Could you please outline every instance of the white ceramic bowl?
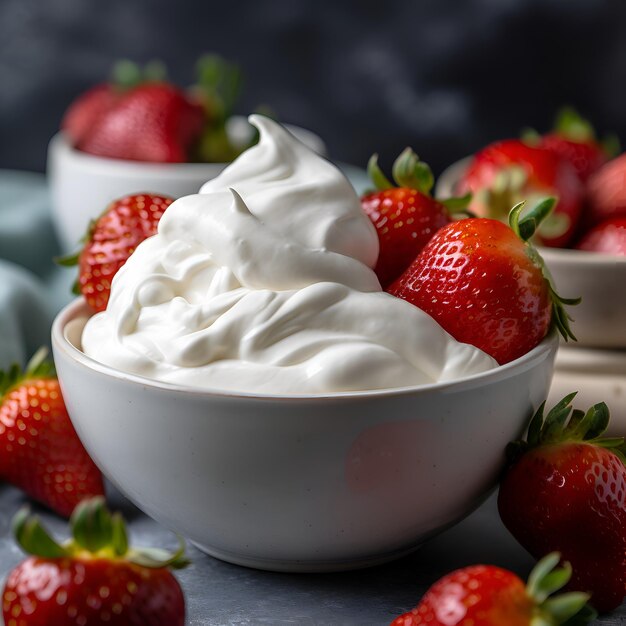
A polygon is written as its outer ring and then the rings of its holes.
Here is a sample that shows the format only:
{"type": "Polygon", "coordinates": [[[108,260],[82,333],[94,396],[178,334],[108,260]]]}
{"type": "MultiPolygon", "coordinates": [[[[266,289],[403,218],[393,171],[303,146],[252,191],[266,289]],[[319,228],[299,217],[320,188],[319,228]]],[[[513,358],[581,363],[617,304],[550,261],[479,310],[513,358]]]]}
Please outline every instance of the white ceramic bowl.
{"type": "Polygon", "coordinates": [[[521,434],[532,412],[547,396],[558,341],[552,336],[519,360],[459,382],[396,390],[295,397],[214,392],[160,383],[114,370],[87,357],[78,347],[88,311],[81,299],[68,305],[53,322],[52,339],[55,361],[70,416],[89,453],[108,478],[138,506],[162,524],[183,534],[207,553],[236,564],[279,571],[326,571],[358,568],[389,560],[409,551],[430,536],[466,516],[490,493],[503,464],[505,444],[521,434]]]}
{"type": "MultiPolygon", "coordinates": [[[[48,149],[47,172],[50,184],[54,222],[61,244],[66,251],[74,250],[86,231],[90,220],[98,216],[112,200],[131,193],[148,192],[165,194],[176,198],[198,192],[203,183],[215,177],[226,167],[227,163],[197,163],[159,164],[100,157],[88,154],[75,149],[70,145],[62,133],[57,133],[50,142],[48,149]]],[[[322,155],[327,151],[325,145],[320,137],[305,129],[287,124],[287,128],[301,141],[322,155]]],[[[235,142],[245,144],[245,134],[249,128],[244,117],[233,117],[229,126],[229,133],[235,142]]]]}
{"type": "MultiPolygon", "coordinates": [[[[572,328],[578,340],[576,345],[584,347],[597,348],[626,349],[626,257],[614,256],[569,249],[562,249],[542,247],[540,252],[554,280],[558,293],[565,297],[582,297],[582,303],[568,309],[575,321],[572,328]]],[[[442,173],[437,184],[436,195],[443,198],[453,195],[455,185],[462,175],[470,160],[466,158],[453,164],[442,173]]]]}

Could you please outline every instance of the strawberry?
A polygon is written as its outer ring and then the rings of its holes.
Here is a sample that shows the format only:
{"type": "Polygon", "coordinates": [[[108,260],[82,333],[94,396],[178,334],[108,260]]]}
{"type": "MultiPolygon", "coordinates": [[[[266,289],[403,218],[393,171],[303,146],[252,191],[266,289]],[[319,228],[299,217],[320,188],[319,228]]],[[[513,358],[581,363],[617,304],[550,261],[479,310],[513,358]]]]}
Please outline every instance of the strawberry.
{"type": "Polygon", "coordinates": [[[586,412],[571,409],[570,403],[576,394],[572,393],[559,402],[544,418],[544,404],[539,409],[530,422],[527,441],[512,443],[508,449],[510,465],[501,483],[498,501],[500,515],[505,525],[517,540],[535,557],[557,549],[574,568],[570,588],[591,593],[591,604],[600,611],[608,611],[620,605],[626,592],[626,460],[624,438],[604,439],[600,437],[608,425],[609,413],[605,403],[596,404],[586,412]]]}
{"type": "Polygon", "coordinates": [[[580,218],[583,198],[583,189],[573,166],[546,149],[528,145],[520,140],[512,139],[494,143],[475,154],[469,166],[458,184],[458,189],[461,193],[469,191],[475,195],[469,207],[471,211],[480,216],[496,218],[504,221],[510,207],[521,200],[534,201],[546,195],[553,195],[559,197],[554,212],[537,230],[537,239],[542,244],[555,247],[563,247],[571,241],[580,218]]]}
{"type": "Polygon", "coordinates": [[[183,91],[167,82],[146,82],[123,93],[112,107],[102,113],[82,139],[77,144],[77,148],[85,152],[104,157],[153,162],[172,163],[188,161],[190,152],[200,137],[206,121],[206,115],[202,106],[190,101],[183,91]]]}
{"type": "Polygon", "coordinates": [[[580,180],[584,182],[606,162],[616,148],[614,139],[608,139],[601,143],[597,139],[592,125],[578,114],[575,110],[569,107],[565,107],[558,114],[552,131],[537,138],[536,145],[553,153],[573,166],[580,180]]]}
{"type": "Polygon", "coordinates": [[[11,483],[24,491],[31,497],[49,507],[63,516],[69,516],[77,503],[85,497],[104,494],[102,475],[86,452],[71,423],[52,364],[45,361],[46,349],[36,352],[23,374],[17,364],[7,372],[0,372],[0,479],[11,483]]]}
{"type": "Polygon", "coordinates": [[[626,217],[626,153],[607,163],[589,178],[586,189],[588,205],[588,212],[587,221],[591,226],[607,219],[619,217],[626,217]]]}
{"type": "Polygon", "coordinates": [[[180,585],[169,569],[185,567],[184,544],[175,554],[169,555],[162,550],[129,548],[124,521],[119,514],[111,515],[100,497],[82,502],[75,510],[71,518],[72,538],[64,544],[57,543],[41,525],[37,517],[29,517],[27,510],[17,514],[14,521],[14,533],[22,549],[31,555],[9,573],[2,595],[2,612],[7,626],[161,626],[183,626],[185,617],[184,597],[180,585]]]}
{"type": "Polygon", "coordinates": [[[594,227],[583,236],[576,246],[577,249],[582,250],[622,256],[626,256],[626,216],[605,220],[594,227]]]}
{"type": "Polygon", "coordinates": [[[82,94],[73,102],[67,110],[62,120],[61,127],[71,143],[75,145],[81,142],[96,121],[117,102],[120,94],[111,83],[104,83],[95,86],[82,94]]]}
{"type": "Polygon", "coordinates": [[[527,585],[516,575],[509,571],[492,565],[476,565],[457,570],[445,576],[430,587],[418,605],[412,610],[394,619],[390,626],[556,626],[562,624],[580,625],[590,623],[596,616],[595,612],[585,604],[589,594],[572,592],[553,597],[549,597],[561,588],[571,576],[571,567],[567,564],[561,569],[555,569],[560,557],[554,552],[542,559],[532,571],[527,585]]]}
{"type": "Polygon", "coordinates": [[[449,210],[463,210],[469,203],[471,196],[440,201],[434,199],[431,195],[434,178],[428,165],[418,160],[417,155],[408,147],[398,158],[393,165],[393,179],[397,186],[393,185],[385,176],[378,166],[377,155],[373,155],[368,164],[368,172],[376,190],[368,193],[361,198],[361,206],[374,225],[378,234],[380,249],[375,271],[383,288],[387,287],[403,272],[436,232],[451,221],[449,210]]]}
{"type": "Polygon", "coordinates": [[[521,356],[537,345],[546,335],[552,323],[565,339],[573,338],[564,304],[575,304],[579,300],[565,300],[555,293],[540,256],[528,241],[555,203],[553,198],[543,200],[520,221],[523,202],[512,208],[509,219],[510,227],[497,220],[486,218],[470,218],[451,223],[439,230],[400,278],[390,286],[389,293],[412,303],[430,315],[449,333],[459,341],[476,346],[503,364],[521,356]]]}
{"type": "Polygon", "coordinates": [[[79,265],[79,277],[74,291],[83,294],[90,307],[96,312],[106,310],[113,277],[141,242],[156,233],[159,221],[165,210],[174,200],[165,196],[144,193],[127,196],[114,201],[96,221],[91,224],[81,251],[74,255],[58,259],[58,263],[65,266],[79,265]]]}

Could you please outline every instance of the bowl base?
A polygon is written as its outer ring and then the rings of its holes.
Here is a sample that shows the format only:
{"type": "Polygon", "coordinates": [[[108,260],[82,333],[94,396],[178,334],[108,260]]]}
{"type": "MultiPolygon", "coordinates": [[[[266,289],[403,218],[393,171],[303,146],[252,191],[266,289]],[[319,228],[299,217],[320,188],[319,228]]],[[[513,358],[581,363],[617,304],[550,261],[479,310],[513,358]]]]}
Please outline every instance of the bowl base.
{"type": "Polygon", "coordinates": [[[194,541],[189,541],[199,550],[210,556],[232,564],[258,570],[286,573],[332,573],[364,569],[372,567],[396,560],[413,552],[420,548],[427,538],[422,538],[416,544],[391,552],[369,557],[344,560],[287,560],[260,558],[222,550],[200,544],[194,541]]]}

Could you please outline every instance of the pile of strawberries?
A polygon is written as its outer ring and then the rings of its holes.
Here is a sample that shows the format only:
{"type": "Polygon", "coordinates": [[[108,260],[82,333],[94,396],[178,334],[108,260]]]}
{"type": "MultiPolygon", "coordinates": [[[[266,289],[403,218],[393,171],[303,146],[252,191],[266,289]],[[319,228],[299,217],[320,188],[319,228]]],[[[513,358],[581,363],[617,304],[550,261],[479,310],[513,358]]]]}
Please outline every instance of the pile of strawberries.
{"type": "Polygon", "coordinates": [[[236,66],[214,55],[207,55],[198,60],[198,83],[185,91],[166,79],[164,67],[159,63],[151,63],[142,69],[127,60],[115,65],[112,80],[94,86],[79,96],[67,110],[61,125],[65,136],[74,147],[83,152],[103,157],[150,162],[173,163],[196,161],[227,162],[236,157],[237,151],[231,144],[226,131],[226,125],[239,91],[241,74],[236,66]]]}
{"type": "Polygon", "coordinates": [[[469,206],[475,214],[500,219],[505,217],[509,207],[522,199],[530,201],[536,197],[551,195],[559,198],[553,214],[539,229],[536,238],[542,245],[568,248],[626,256],[626,154],[613,159],[619,150],[618,141],[612,138],[599,142],[590,124],[569,107],[558,115],[553,131],[543,135],[527,131],[522,139],[509,139],[493,143],[474,154],[456,189],[460,193],[472,192],[473,199],[469,206]]]}

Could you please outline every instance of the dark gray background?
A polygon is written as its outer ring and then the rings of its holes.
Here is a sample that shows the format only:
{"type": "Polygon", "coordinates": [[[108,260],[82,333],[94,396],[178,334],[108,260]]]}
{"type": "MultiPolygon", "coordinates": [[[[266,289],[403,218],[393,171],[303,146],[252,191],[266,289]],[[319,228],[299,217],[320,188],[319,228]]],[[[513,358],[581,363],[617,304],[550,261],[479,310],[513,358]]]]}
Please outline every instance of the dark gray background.
{"type": "Polygon", "coordinates": [[[379,151],[388,163],[407,143],[413,145],[437,170],[492,139],[515,134],[526,124],[545,130],[561,103],[575,104],[603,130],[613,130],[626,140],[626,3],[615,0],[389,0],[366,1],[280,0],[201,1],[145,0],[0,0],[0,166],[44,170],[46,142],[56,129],[64,109],[76,94],[107,75],[113,61],[123,56],[142,62],[158,56],[168,64],[172,78],[184,85],[192,81],[194,60],[204,51],[217,51],[243,65],[248,79],[238,111],[245,114],[260,103],[270,104],[282,120],[307,126],[323,135],[334,158],[363,165],[372,151],[379,151]]]}

